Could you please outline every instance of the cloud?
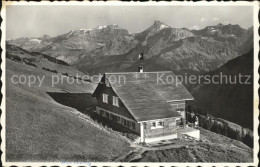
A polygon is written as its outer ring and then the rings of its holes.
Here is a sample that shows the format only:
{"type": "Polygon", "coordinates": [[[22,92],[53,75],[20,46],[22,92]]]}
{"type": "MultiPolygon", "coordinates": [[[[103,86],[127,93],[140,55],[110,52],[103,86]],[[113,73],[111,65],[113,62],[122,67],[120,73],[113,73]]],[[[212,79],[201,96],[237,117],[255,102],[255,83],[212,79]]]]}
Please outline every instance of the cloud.
{"type": "Polygon", "coordinates": [[[218,17],[214,17],[212,20],[216,22],[217,21],[219,21],[219,18],[218,17]]]}
{"type": "Polygon", "coordinates": [[[195,26],[191,26],[190,29],[193,30],[199,30],[201,28],[197,25],[193,25],[195,26]]]}
{"type": "Polygon", "coordinates": [[[200,22],[207,22],[209,20],[207,18],[203,17],[200,19],[200,22]]]}

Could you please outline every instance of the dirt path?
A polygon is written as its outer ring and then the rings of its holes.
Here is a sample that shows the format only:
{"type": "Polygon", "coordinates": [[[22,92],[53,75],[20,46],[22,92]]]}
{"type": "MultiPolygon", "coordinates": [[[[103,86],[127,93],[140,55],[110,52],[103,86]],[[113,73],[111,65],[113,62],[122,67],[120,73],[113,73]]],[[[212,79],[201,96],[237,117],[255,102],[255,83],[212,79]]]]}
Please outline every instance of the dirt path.
{"type": "MultiPolygon", "coordinates": [[[[147,151],[163,150],[176,148],[180,148],[186,146],[186,144],[184,141],[183,144],[172,144],[161,146],[152,147],[142,146],[135,143],[130,143],[130,144],[133,149],[134,150],[132,150],[126,154],[118,157],[113,160],[116,162],[135,162],[142,158],[142,154],[147,151]]],[[[194,147],[196,143],[195,143],[191,145],[194,145],[194,147]]],[[[189,146],[191,146],[190,144],[189,146]]]]}

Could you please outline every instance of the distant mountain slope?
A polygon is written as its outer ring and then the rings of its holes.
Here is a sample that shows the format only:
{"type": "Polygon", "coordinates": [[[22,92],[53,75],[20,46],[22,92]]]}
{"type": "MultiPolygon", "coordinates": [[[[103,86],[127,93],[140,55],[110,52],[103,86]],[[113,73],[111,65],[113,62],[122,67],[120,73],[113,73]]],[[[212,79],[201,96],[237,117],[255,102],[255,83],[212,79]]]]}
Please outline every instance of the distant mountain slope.
{"type": "MultiPolygon", "coordinates": [[[[234,36],[228,32],[224,34],[232,37],[221,39],[211,37],[199,32],[195,33],[187,29],[180,29],[172,28],[159,21],[155,21],[153,25],[142,32],[135,34],[135,39],[139,41],[137,45],[127,53],[120,55],[111,55],[110,57],[100,56],[96,56],[94,52],[86,56],[75,64],[76,67],[83,71],[87,71],[91,73],[94,73],[110,71],[136,71],[138,62],[137,55],[143,52],[145,56],[144,65],[145,71],[166,70],[171,70],[177,73],[182,73],[186,72],[197,73],[205,72],[217,69],[228,61],[242,54],[241,49],[243,45],[244,51],[249,51],[253,47],[252,29],[246,30],[239,27],[241,31],[246,33],[242,36],[234,36]],[[233,42],[240,41],[239,45],[233,42]],[[229,39],[234,37],[233,41],[229,39]],[[247,40],[241,40],[245,38],[247,40]]],[[[228,25],[222,27],[230,27],[228,25]]]]}
{"type": "Polygon", "coordinates": [[[237,25],[224,25],[220,24],[215,26],[210,26],[198,31],[191,31],[187,29],[180,29],[172,28],[156,20],[152,26],[142,32],[135,35],[135,37],[148,49],[144,50],[146,58],[154,57],[152,61],[156,64],[164,67],[175,72],[188,71],[206,72],[216,69],[230,60],[240,55],[249,51],[253,46],[253,33],[252,29],[246,30],[237,25]]]}
{"type": "Polygon", "coordinates": [[[72,76],[81,76],[85,75],[85,74],[75,69],[65,62],[61,60],[56,59],[47,55],[37,52],[31,52],[14,45],[7,44],[6,47],[6,57],[11,60],[22,64],[26,64],[32,66],[48,71],[50,71],[57,74],[62,74],[72,76]]]}
{"type": "Polygon", "coordinates": [[[233,25],[229,24],[227,25],[219,24],[215,26],[209,26],[201,30],[193,30],[192,32],[197,35],[199,35],[205,37],[212,38],[215,40],[222,42],[229,42],[230,44],[229,46],[237,50],[241,53],[248,53],[253,45],[253,27],[251,27],[248,29],[247,30],[242,28],[238,25],[233,25]]]}
{"type": "MultiPolygon", "coordinates": [[[[238,76],[240,74],[244,76],[249,74],[250,78],[248,82],[252,84],[240,84],[239,85],[239,80],[237,77],[237,84],[225,84],[225,77],[222,84],[212,84],[214,83],[196,85],[191,89],[196,101],[193,105],[197,106],[205,110],[210,114],[230,121],[252,130],[253,128],[253,74],[253,49],[250,52],[231,60],[217,70],[204,74],[212,76],[216,75],[220,76],[221,75],[231,76],[234,82],[234,76],[238,76]]],[[[243,83],[245,83],[246,78],[242,78],[243,83]]]]}
{"type": "Polygon", "coordinates": [[[8,43],[16,45],[28,50],[32,51],[36,51],[50,55],[61,60],[63,60],[71,64],[81,60],[85,56],[93,52],[96,52],[104,56],[107,55],[117,55],[122,54],[127,52],[137,44],[137,41],[135,40],[133,35],[129,34],[127,30],[123,29],[116,25],[109,25],[107,26],[100,26],[93,29],[77,29],[56,37],[50,38],[51,37],[39,38],[22,38],[14,40],[9,40],[8,43]]]}

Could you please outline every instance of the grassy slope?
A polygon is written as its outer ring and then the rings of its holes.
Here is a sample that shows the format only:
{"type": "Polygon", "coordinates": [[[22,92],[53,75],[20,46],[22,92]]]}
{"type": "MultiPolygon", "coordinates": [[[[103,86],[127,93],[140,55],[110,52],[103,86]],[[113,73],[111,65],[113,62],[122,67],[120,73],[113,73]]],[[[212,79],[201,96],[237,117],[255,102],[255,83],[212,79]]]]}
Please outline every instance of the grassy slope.
{"type": "Polygon", "coordinates": [[[108,133],[92,125],[88,122],[79,118],[79,117],[71,112],[76,110],[59,104],[52,99],[46,92],[62,92],[62,90],[74,92],[90,92],[94,90],[95,85],[78,85],[60,84],[55,87],[51,87],[51,76],[53,73],[30,66],[21,64],[8,60],[7,59],[6,94],[6,155],[7,161],[108,161],[113,158],[128,151],[130,147],[128,143],[112,133],[108,133]],[[46,75],[43,86],[39,88],[35,85],[30,88],[24,85],[16,85],[12,84],[10,79],[13,74],[20,75],[30,75],[32,74],[41,76],[46,75]]]}
{"type": "Polygon", "coordinates": [[[12,59],[21,63],[26,64],[25,62],[30,63],[30,64],[35,66],[38,68],[42,69],[44,68],[48,70],[56,71],[56,73],[65,74],[67,73],[68,75],[73,76],[77,76],[77,74],[80,76],[86,75],[85,74],[81,72],[70,66],[64,62],[60,60],[58,60],[47,55],[45,55],[41,53],[34,52],[30,52],[14,45],[7,45],[7,58],[12,59]]]}

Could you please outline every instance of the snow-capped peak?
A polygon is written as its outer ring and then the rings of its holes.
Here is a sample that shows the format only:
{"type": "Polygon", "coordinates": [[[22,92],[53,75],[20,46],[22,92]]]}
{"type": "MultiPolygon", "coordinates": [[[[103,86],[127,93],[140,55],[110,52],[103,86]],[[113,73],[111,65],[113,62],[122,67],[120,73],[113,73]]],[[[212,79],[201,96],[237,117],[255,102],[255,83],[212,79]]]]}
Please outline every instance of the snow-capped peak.
{"type": "Polygon", "coordinates": [[[153,25],[153,27],[155,27],[157,29],[161,30],[166,28],[170,28],[171,27],[167,25],[160,21],[156,20],[153,25]]]}
{"type": "Polygon", "coordinates": [[[93,29],[83,29],[81,28],[77,30],[82,31],[89,31],[93,29]]]}
{"type": "Polygon", "coordinates": [[[102,29],[108,27],[106,26],[98,26],[97,29],[102,29]]]}
{"type": "Polygon", "coordinates": [[[91,29],[86,29],[82,28],[78,28],[74,30],[74,32],[77,31],[82,31],[85,32],[93,30],[91,29]]]}
{"type": "Polygon", "coordinates": [[[30,39],[31,42],[37,42],[39,45],[41,42],[41,40],[37,39],[30,39]]]}
{"type": "Polygon", "coordinates": [[[169,28],[170,27],[164,24],[161,24],[159,28],[160,30],[165,28],[169,28]]]}
{"type": "Polygon", "coordinates": [[[115,29],[120,29],[118,25],[116,24],[110,24],[112,25],[103,26],[99,26],[95,29],[102,29],[106,28],[115,29]]]}

